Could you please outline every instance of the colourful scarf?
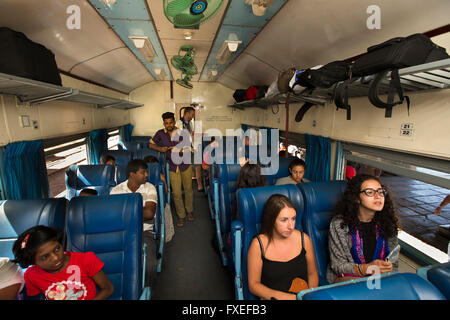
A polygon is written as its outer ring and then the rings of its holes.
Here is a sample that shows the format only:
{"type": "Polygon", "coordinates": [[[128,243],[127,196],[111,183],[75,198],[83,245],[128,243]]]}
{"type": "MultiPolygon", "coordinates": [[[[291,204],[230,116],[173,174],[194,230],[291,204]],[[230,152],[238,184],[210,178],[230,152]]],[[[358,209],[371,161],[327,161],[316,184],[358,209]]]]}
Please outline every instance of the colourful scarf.
{"type": "Polygon", "coordinates": [[[365,264],[378,259],[383,261],[387,257],[390,251],[388,245],[387,240],[384,240],[382,236],[381,237],[382,232],[376,224],[376,247],[371,261],[366,261],[364,257],[363,250],[363,240],[358,229],[352,230],[351,234],[352,240],[352,245],[351,252],[353,259],[356,264],[365,264]]]}

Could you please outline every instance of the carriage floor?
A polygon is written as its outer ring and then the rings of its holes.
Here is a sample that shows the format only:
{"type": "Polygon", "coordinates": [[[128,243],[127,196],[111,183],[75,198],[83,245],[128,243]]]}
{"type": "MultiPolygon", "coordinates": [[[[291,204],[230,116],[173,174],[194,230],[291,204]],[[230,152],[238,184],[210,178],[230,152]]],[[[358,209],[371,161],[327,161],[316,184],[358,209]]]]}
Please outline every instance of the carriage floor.
{"type": "Polygon", "coordinates": [[[161,272],[157,276],[152,289],[151,300],[225,300],[234,299],[234,290],[233,279],[229,270],[223,266],[220,257],[213,247],[212,242],[215,228],[209,212],[208,201],[204,192],[197,192],[197,184],[193,180],[194,198],[194,210],[195,222],[186,221],[183,228],[176,227],[177,220],[175,210],[172,204],[172,211],[175,233],[171,241],[166,244],[161,272]]]}

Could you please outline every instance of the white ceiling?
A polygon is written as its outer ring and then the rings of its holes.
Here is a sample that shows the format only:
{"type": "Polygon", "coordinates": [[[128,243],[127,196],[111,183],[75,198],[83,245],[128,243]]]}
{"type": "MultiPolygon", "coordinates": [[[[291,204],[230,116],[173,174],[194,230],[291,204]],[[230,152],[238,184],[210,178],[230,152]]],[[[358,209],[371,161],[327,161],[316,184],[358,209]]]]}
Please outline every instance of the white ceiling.
{"type": "MultiPolygon", "coordinates": [[[[294,65],[305,68],[351,57],[362,53],[370,46],[396,36],[405,36],[419,32],[426,32],[449,24],[450,0],[344,0],[289,0],[247,47],[228,67],[217,81],[230,88],[245,88],[253,84],[268,85],[277,78],[279,72],[294,65]],[[381,30],[369,30],[365,24],[369,16],[366,12],[368,5],[377,4],[381,10],[381,30]]],[[[59,69],[79,77],[126,93],[155,79],[144,65],[108,23],[87,0],[0,0],[0,24],[26,34],[32,40],[42,44],[54,52],[59,69]],[[81,30],[69,30],[66,26],[67,6],[77,4],[81,9],[81,30]]],[[[170,58],[178,53],[180,45],[192,45],[196,50],[195,62],[200,73],[193,77],[193,85],[198,80],[227,10],[229,3],[242,0],[225,0],[217,15],[200,25],[200,30],[194,30],[192,40],[184,40],[184,29],[175,29],[163,14],[163,0],[146,0],[150,15],[156,31],[167,62],[170,66],[170,58]]],[[[450,38],[447,34],[432,39],[450,52],[450,38]]],[[[173,80],[179,78],[180,72],[170,67],[173,80]]],[[[137,2],[129,0],[124,0],[129,7],[137,2]]]]}

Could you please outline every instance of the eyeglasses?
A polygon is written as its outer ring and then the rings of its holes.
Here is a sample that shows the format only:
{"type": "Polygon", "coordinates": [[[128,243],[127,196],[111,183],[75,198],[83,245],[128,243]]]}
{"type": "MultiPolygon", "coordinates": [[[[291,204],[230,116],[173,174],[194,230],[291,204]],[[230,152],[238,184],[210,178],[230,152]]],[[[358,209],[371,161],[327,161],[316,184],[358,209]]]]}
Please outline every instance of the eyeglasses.
{"type": "Polygon", "coordinates": [[[387,194],[387,190],[383,188],[380,188],[376,190],[371,188],[367,188],[359,192],[364,194],[370,197],[374,197],[376,192],[378,195],[383,197],[387,194]]]}

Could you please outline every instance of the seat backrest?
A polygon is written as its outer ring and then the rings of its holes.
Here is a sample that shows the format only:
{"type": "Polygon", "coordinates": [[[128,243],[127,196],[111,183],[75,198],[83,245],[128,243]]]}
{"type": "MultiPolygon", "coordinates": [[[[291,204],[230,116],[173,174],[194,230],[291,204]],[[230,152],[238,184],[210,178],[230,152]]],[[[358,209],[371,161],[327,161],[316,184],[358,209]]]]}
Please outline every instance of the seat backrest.
{"type": "Polygon", "coordinates": [[[222,233],[226,233],[230,232],[231,226],[231,222],[235,214],[236,202],[236,193],[237,179],[241,168],[239,164],[217,164],[216,167],[217,178],[219,179],[219,216],[221,227],[222,233]]]}
{"type": "Polygon", "coordinates": [[[49,198],[51,199],[33,200],[10,200],[0,201],[0,257],[14,258],[12,251],[13,244],[21,233],[30,228],[37,225],[43,225],[55,228],[64,231],[65,220],[67,203],[67,199],[63,198],[49,198]]]}
{"type": "Polygon", "coordinates": [[[105,195],[109,194],[111,188],[116,185],[115,180],[115,167],[111,165],[71,165],[66,171],[65,176],[66,192],[66,198],[70,200],[71,198],[79,195],[80,191],[86,188],[95,189],[98,193],[98,195],[105,195]]]}
{"type": "Polygon", "coordinates": [[[445,297],[429,282],[415,274],[409,273],[397,273],[380,278],[379,286],[376,285],[376,280],[367,279],[363,279],[352,284],[337,286],[333,286],[328,288],[318,289],[303,295],[302,300],[445,300],[445,297]]]}
{"type": "Polygon", "coordinates": [[[156,163],[147,163],[148,170],[147,168],[148,175],[147,182],[149,182],[155,186],[156,187],[159,182],[160,181],[161,181],[160,175],[161,171],[160,165],[156,163]]]}
{"type": "Polygon", "coordinates": [[[263,210],[266,202],[269,197],[274,194],[281,194],[288,197],[293,203],[297,212],[295,229],[302,230],[302,218],[304,207],[302,195],[296,186],[291,184],[292,185],[270,186],[239,189],[237,192],[237,204],[239,220],[243,223],[244,229],[242,237],[242,277],[244,292],[244,299],[257,299],[249,291],[248,287],[247,272],[247,252],[253,238],[260,232],[263,210]]]}
{"type": "Polygon", "coordinates": [[[133,158],[133,152],[128,150],[109,150],[103,153],[106,154],[113,156],[115,158],[116,166],[116,183],[118,184],[126,180],[127,178],[126,172],[126,168],[128,164],[133,158]]]}
{"type": "Polygon", "coordinates": [[[433,267],[427,272],[427,277],[430,282],[439,289],[441,293],[445,296],[447,300],[450,300],[450,262],[449,262],[433,267]]]}
{"type": "Polygon", "coordinates": [[[93,251],[104,264],[103,270],[114,286],[114,294],[108,299],[138,300],[142,290],[142,209],[142,195],[137,193],[92,197],[74,197],[70,202],[66,221],[67,251],[84,252],[93,251]]]}
{"type": "Polygon", "coordinates": [[[134,142],[134,141],[146,143],[148,144],[150,139],[153,137],[151,136],[131,136],[130,139],[130,141],[134,142]]]}
{"type": "Polygon", "coordinates": [[[133,141],[125,142],[121,141],[120,143],[119,141],[118,148],[120,150],[124,150],[132,152],[133,154],[137,152],[137,150],[143,149],[144,147],[144,143],[139,141],[133,141]]]}
{"type": "Polygon", "coordinates": [[[346,186],[346,181],[331,181],[329,182],[318,182],[302,183],[297,185],[303,195],[304,200],[305,210],[302,223],[304,230],[309,236],[312,242],[314,248],[316,264],[319,277],[319,285],[324,285],[328,284],[326,277],[326,271],[329,260],[328,241],[329,226],[331,221],[332,212],[336,204],[341,198],[346,186]]]}
{"type": "MultiPolygon", "coordinates": [[[[268,184],[271,185],[275,185],[276,181],[280,178],[282,178],[290,175],[289,168],[289,166],[290,162],[295,158],[293,157],[286,157],[288,158],[282,157],[278,157],[278,154],[277,156],[278,164],[278,168],[277,172],[271,175],[266,175],[266,179],[268,184]]],[[[272,165],[273,164],[269,163],[268,166],[272,165]]]]}

